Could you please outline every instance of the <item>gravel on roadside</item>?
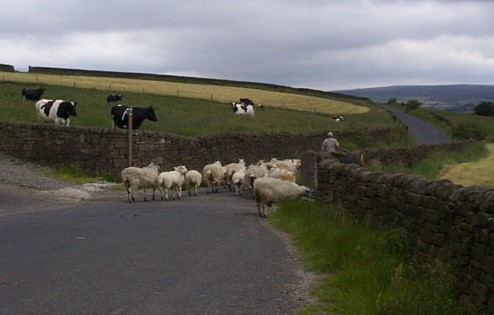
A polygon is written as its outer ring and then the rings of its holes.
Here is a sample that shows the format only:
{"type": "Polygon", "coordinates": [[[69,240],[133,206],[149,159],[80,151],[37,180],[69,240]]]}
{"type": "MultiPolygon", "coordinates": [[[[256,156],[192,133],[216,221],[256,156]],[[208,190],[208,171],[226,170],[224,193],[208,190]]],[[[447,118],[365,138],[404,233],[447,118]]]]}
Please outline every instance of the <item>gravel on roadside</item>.
{"type": "Polygon", "coordinates": [[[11,190],[16,187],[20,190],[24,189],[31,192],[31,194],[38,193],[51,195],[62,199],[83,200],[95,199],[113,196],[117,195],[122,196],[123,192],[118,192],[111,188],[118,183],[101,182],[82,184],[75,184],[56,178],[44,175],[41,172],[50,168],[30,162],[23,161],[13,157],[5,155],[0,153],[0,184],[9,186],[11,190]]]}

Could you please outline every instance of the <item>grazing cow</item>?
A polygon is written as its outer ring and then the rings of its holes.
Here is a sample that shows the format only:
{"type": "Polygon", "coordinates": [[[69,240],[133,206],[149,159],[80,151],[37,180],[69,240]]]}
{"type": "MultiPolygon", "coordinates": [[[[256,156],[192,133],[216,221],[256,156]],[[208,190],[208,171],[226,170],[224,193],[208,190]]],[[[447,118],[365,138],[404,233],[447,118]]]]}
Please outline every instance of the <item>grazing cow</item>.
{"type": "Polygon", "coordinates": [[[344,121],[344,117],[341,115],[335,115],[337,116],[333,116],[333,119],[337,122],[344,121]]]}
{"type": "Polygon", "coordinates": [[[233,112],[236,115],[247,115],[254,116],[254,106],[249,104],[249,105],[232,102],[231,104],[233,112]]]}
{"type": "Polygon", "coordinates": [[[255,105],[253,101],[251,99],[247,98],[240,98],[240,102],[246,105],[255,105]]]}
{"type": "Polygon", "coordinates": [[[131,108],[132,110],[132,118],[133,116],[132,125],[132,129],[139,129],[142,123],[146,119],[153,121],[158,121],[155,111],[153,107],[142,108],[136,107],[130,108],[126,106],[120,105],[112,106],[111,113],[113,129],[116,126],[123,129],[128,129],[128,114],[131,108]]]}
{"type": "Polygon", "coordinates": [[[24,88],[21,93],[24,101],[29,100],[36,101],[40,100],[42,95],[43,95],[46,90],[45,88],[33,89],[28,89],[24,88]]]}
{"type": "Polygon", "coordinates": [[[109,102],[115,103],[121,101],[123,97],[123,95],[119,94],[111,94],[107,96],[107,103],[111,103],[109,102]]]}
{"type": "Polygon", "coordinates": [[[77,102],[72,101],[58,100],[51,100],[43,99],[38,101],[35,105],[37,112],[38,118],[40,122],[53,122],[56,124],[61,124],[69,127],[70,121],[70,116],[77,116],[76,108],[77,102]]]}

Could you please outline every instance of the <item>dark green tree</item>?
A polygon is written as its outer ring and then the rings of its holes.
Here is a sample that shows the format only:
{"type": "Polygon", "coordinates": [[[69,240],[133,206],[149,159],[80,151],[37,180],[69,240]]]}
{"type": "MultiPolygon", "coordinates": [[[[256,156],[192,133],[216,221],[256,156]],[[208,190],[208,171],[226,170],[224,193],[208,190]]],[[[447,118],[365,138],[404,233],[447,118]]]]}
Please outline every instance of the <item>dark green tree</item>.
{"type": "Polygon", "coordinates": [[[405,111],[407,112],[411,110],[414,110],[420,107],[421,103],[417,100],[413,99],[411,99],[402,105],[405,107],[405,111]]]}
{"type": "Polygon", "coordinates": [[[398,103],[397,98],[395,97],[391,97],[393,98],[388,99],[387,104],[389,105],[393,105],[398,103]]]}
{"type": "Polygon", "coordinates": [[[475,114],[485,116],[494,116],[494,105],[492,102],[488,101],[483,101],[481,102],[475,106],[474,110],[475,114]]]}

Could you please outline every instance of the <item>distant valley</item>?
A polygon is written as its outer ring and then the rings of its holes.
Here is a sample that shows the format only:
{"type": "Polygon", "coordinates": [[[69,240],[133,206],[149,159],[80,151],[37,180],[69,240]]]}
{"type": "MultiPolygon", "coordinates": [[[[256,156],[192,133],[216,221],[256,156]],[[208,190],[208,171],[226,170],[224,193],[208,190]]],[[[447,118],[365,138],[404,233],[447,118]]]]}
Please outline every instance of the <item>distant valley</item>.
{"type": "Polygon", "coordinates": [[[415,99],[421,102],[423,107],[427,107],[444,110],[462,112],[473,112],[474,106],[483,101],[489,101],[494,102],[494,85],[471,85],[466,84],[462,85],[416,85],[394,86],[332,91],[339,93],[355,96],[367,97],[376,102],[385,103],[391,98],[395,98],[400,102],[406,101],[410,99],[415,99]]]}

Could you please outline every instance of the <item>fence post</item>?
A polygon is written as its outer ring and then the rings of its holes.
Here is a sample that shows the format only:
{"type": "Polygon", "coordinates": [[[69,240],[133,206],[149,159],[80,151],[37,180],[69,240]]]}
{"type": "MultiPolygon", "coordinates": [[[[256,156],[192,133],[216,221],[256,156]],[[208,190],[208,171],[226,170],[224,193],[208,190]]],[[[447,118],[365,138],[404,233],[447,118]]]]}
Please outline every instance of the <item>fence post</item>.
{"type": "Polygon", "coordinates": [[[318,177],[317,173],[318,163],[318,153],[309,149],[301,154],[301,184],[316,191],[318,186],[318,177]]]}
{"type": "Polygon", "coordinates": [[[132,141],[133,131],[133,115],[132,108],[125,109],[127,110],[125,111],[128,112],[128,142],[129,140],[128,148],[129,152],[128,153],[129,167],[132,166],[132,158],[133,154],[132,149],[133,139],[132,141]]]}

